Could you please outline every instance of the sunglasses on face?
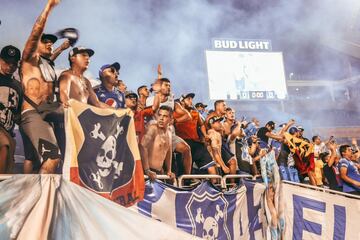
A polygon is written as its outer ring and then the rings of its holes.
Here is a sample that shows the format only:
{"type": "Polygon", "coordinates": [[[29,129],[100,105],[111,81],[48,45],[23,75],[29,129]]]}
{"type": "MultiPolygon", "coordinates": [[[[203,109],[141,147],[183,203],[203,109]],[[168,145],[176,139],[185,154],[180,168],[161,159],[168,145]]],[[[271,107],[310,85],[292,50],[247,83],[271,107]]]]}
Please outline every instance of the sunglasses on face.
{"type": "Polygon", "coordinates": [[[125,98],[128,98],[126,99],[137,100],[137,97],[131,96],[129,96],[125,98]]]}
{"type": "Polygon", "coordinates": [[[20,66],[20,62],[18,61],[10,61],[2,60],[8,65],[19,67],[20,66]]]}
{"type": "Polygon", "coordinates": [[[112,73],[118,73],[116,69],[112,67],[110,68],[109,68],[106,70],[112,73]]]}
{"type": "Polygon", "coordinates": [[[53,44],[53,42],[52,41],[48,39],[45,39],[40,41],[44,44],[48,44],[49,43],[53,44]]]}

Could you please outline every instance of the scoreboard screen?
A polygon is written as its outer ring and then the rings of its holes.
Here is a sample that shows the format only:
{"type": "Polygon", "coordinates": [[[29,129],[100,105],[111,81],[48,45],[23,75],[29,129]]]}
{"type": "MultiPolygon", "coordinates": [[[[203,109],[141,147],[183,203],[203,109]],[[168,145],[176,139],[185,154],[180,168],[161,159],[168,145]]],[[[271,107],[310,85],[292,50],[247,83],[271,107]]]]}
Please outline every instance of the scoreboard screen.
{"type": "Polygon", "coordinates": [[[206,50],[206,57],[209,85],[209,95],[212,100],[222,99],[235,100],[248,100],[255,99],[272,100],[285,99],[287,95],[286,83],[284,70],[283,57],[281,52],[252,52],[230,51],[218,51],[206,50]]]}

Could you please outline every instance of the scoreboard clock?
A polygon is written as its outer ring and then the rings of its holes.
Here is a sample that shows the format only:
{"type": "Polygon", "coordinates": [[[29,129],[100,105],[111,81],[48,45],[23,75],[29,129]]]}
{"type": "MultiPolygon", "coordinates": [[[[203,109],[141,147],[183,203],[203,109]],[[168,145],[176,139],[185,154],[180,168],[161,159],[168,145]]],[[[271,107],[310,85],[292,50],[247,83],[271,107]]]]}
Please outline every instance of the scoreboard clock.
{"type": "Polygon", "coordinates": [[[270,99],[277,99],[274,91],[240,91],[238,95],[237,94],[237,99],[240,100],[253,100],[270,99]]]}
{"type": "Polygon", "coordinates": [[[251,99],[266,99],[266,91],[249,91],[250,100],[251,99]]]}

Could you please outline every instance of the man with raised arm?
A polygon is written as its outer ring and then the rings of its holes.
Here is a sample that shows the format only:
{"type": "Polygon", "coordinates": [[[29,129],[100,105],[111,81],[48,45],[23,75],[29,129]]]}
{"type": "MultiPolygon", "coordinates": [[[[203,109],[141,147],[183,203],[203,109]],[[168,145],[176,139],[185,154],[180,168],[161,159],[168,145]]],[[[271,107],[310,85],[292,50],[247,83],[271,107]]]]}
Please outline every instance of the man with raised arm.
{"type": "Polygon", "coordinates": [[[53,63],[51,59],[55,59],[68,45],[62,45],[61,49],[56,51],[54,55],[51,48],[58,38],[53,35],[43,33],[47,19],[53,9],[61,0],[48,0],[47,4],[38,18],[35,23],[25,46],[22,57],[22,63],[20,69],[20,74],[23,88],[25,89],[24,102],[22,108],[22,117],[20,126],[20,130],[22,134],[25,148],[25,153],[24,172],[32,172],[32,162],[41,162],[40,173],[54,173],[59,162],[60,156],[60,151],[55,136],[53,128],[48,122],[44,121],[44,115],[40,115],[41,109],[50,109],[59,107],[53,104],[59,101],[58,92],[57,79],[53,63]]]}
{"type": "Polygon", "coordinates": [[[135,129],[138,142],[140,144],[143,137],[145,133],[145,124],[146,126],[145,118],[149,117],[153,117],[156,113],[159,107],[160,99],[160,95],[158,92],[155,96],[154,103],[151,107],[146,107],[145,109],[139,110],[138,106],[139,102],[138,97],[135,93],[131,91],[127,91],[125,94],[125,103],[126,107],[131,109],[133,111],[134,117],[135,129]]]}
{"type": "Polygon", "coordinates": [[[227,109],[226,102],[223,100],[216,100],[214,103],[214,111],[208,114],[206,118],[205,123],[206,127],[208,127],[208,121],[210,118],[215,116],[220,117],[224,117],[226,112],[226,107],[227,109]]]}
{"type": "MultiPolygon", "coordinates": [[[[171,92],[171,84],[169,79],[165,78],[161,78],[156,80],[152,87],[155,93],[160,93],[160,106],[169,106],[173,111],[174,116],[173,120],[173,124],[179,123],[191,120],[191,114],[185,109],[184,109],[180,103],[175,101],[173,94],[171,92]]],[[[192,158],[190,146],[181,138],[175,134],[175,130],[173,125],[171,125],[172,137],[172,144],[173,150],[181,154],[185,162],[190,163],[192,162],[192,158]]],[[[151,106],[155,104],[154,103],[155,96],[147,97],[146,104],[147,106],[151,106]]]]}
{"type": "MultiPolygon", "coordinates": [[[[199,112],[194,109],[192,102],[195,95],[194,93],[190,93],[181,95],[180,101],[181,105],[191,114],[192,119],[184,122],[178,122],[175,124],[176,134],[180,137],[190,146],[192,158],[198,167],[199,169],[206,170],[210,174],[216,174],[215,162],[212,159],[211,155],[207,150],[198,133],[198,126],[201,130],[202,136],[208,140],[208,138],[205,127],[203,121],[200,116],[199,112]]],[[[191,174],[191,171],[193,163],[191,162],[186,162],[185,158],[183,162],[184,170],[184,174],[191,174]]]]}

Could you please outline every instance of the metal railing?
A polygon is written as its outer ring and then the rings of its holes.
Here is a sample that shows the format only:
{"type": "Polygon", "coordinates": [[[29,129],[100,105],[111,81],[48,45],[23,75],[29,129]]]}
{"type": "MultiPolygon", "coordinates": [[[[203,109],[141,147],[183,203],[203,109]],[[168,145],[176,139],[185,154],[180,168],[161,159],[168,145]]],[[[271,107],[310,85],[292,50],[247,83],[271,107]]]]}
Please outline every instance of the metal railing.
{"type": "Polygon", "coordinates": [[[220,180],[221,187],[224,188],[222,178],[222,176],[218,175],[205,174],[201,175],[193,175],[189,174],[191,175],[183,175],[178,178],[178,185],[180,188],[184,186],[183,184],[183,180],[188,179],[216,179],[220,180]]]}
{"type": "MultiPolygon", "coordinates": [[[[223,184],[222,182],[223,189],[226,189],[228,184],[227,185],[227,180],[230,179],[236,179],[249,178],[253,180],[257,179],[255,178],[257,177],[249,174],[228,174],[230,175],[226,175],[222,177],[223,184]]],[[[231,183],[230,186],[232,185],[231,183]]]]}
{"type": "MultiPolygon", "coordinates": [[[[167,175],[158,175],[157,174],[156,179],[161,180],[171,180],[171,178],[167,175]]],[[[177,178],[174,178],[173,186],[174,184],[174,186],[178,186],[178,182],[177,178]]],[[[145,180],[149,180],[149,177],[146,175],[144,175],[145,180]]]]}

